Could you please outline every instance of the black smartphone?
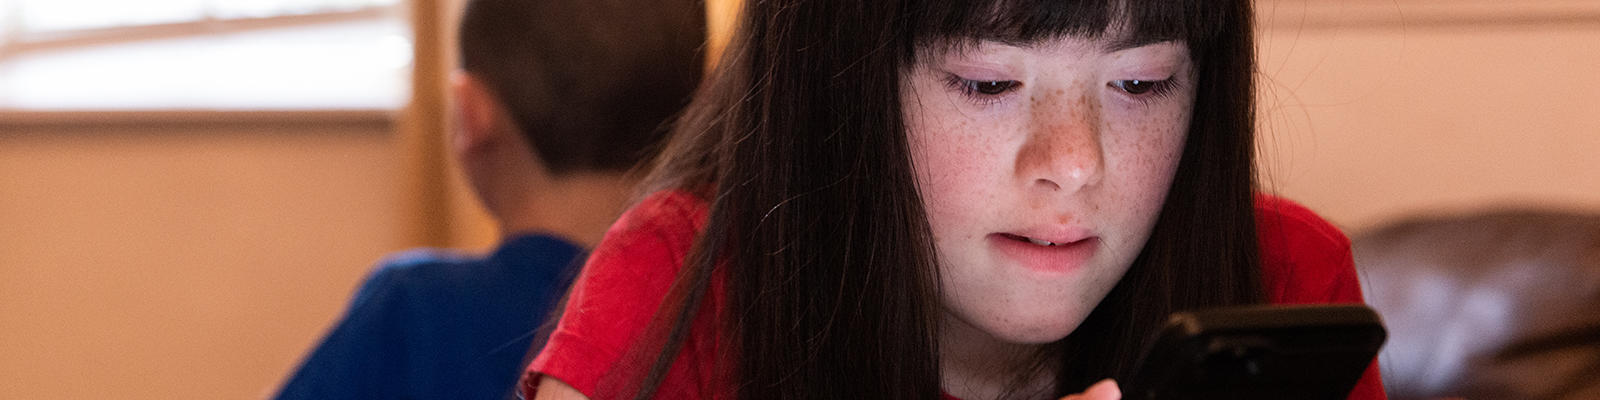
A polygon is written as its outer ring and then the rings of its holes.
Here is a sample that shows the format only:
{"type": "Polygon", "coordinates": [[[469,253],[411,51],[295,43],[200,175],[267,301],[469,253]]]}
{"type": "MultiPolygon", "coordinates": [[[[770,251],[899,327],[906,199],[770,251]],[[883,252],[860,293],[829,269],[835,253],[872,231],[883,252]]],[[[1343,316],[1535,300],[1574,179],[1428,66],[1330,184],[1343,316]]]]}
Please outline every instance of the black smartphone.
{"type": "Polygon", "coordinates": [[[1372,362],[1387,336],[1378,314],[1362,304],[1343,305],[1283,305],[1238,307],[1176,313],[1172,315],[1137,365],[1135,375],[1122,385],[1124,399],[1143,400],[1216,399],[1344,399],[1372,362]]]}

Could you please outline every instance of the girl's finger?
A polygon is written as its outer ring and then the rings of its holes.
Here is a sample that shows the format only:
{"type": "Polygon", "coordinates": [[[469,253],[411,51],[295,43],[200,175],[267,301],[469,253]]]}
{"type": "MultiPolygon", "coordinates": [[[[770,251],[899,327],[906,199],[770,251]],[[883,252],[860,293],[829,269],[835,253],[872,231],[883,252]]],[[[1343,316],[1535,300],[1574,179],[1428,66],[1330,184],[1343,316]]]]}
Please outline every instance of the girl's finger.
{"type": "Polygon", "coordinates": [[[1121,395],[1120,389],[1112,379],[1105,379],[1091,386],[1082,393],[1066,396],[1059,400],[1119,400],[1121,395]]]}
{"type": "Polygon", "coordinates": [[[1121,398],[1121,393],[1119,387],[1114,380],[1109,379],[1105,379],[1091,386],[1085,391],[1083,395],[1086,400],[1117,400],[1121,398]]]}

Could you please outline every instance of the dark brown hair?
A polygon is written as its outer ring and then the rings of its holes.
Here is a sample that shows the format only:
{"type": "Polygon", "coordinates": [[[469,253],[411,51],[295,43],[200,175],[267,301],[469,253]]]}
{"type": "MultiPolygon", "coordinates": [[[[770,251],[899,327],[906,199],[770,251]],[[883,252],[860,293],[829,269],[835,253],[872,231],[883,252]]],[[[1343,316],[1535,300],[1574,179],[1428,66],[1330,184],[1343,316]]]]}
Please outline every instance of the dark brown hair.
{"type": "Polygon", "coordinates": [[[1253,208],[1254,150],[1252,11],[1249,0],[971,1],[747,0],[742,20],[718,71],[697,97],[650,178],[651,188],[700,192],[712,204],[708,223],[657,318],[634,353],[651,355],[649,369],[624,378],[638,380],[636,398],[648,398],[679,350],[694,315],[707,307],[705,296],[713,274],[725,274],[728,362],[723,367],[740,399],[937,399],[941,395],[937,339],[940,304],[936,259],[902,121],[900,77],[916,63],[920,49],[985,40],[1029,42],[1067,35],[1098,36],[1115,26],[1133,41],[1183,40],[1190,48],[1198,73],[1196,104],[1178,171],[1151,237],[1127,274],[1073,333],[1050,347],[1039,363],[1058,367],[1057,395],[1077,392],[1099,378],[1126,378],[1154,328],[1172,311],[1262,301],[1253,208]]]}
{"type": "Polygon", "coordinates": [[[472,0],[467,4],[459,26],[460,61],[463,69],[483,80],[494,90],[545,165],[556,175],[585,170],[621,171],[637,165],[667,132],[667,120],[681,110],[688,101],[702,74],[706,13],[698,0],[657,1],[589,0],[472,0]]]}

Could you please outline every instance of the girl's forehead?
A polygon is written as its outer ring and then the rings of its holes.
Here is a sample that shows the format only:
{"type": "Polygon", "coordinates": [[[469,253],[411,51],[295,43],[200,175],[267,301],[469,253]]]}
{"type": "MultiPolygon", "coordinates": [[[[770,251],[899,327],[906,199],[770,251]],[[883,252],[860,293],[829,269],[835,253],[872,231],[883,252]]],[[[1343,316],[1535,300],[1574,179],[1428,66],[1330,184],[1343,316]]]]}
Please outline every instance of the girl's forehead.
{"type": "Polygon", "coordinates": [[[1184,44],[1184,39],[1151,35],[1141,36],[1126,34],[1088,35],[1072,35],[1064,34],[1025,40],[1014,40],[996,37],[973,37],[941,41],[922,46],[918,50],[919,56],[933,56],[956,55],[960,56],[979,55],[999,49],[1012,48],[1030,51],[1039,50],[1057,50],[1065,48],[1103,53],[1111,53],[1163,43],[1173,43],[1184,44]]]}
{"type": "Polygon", "coordinates": [[[1204,36],[1229,18],[1220,16],[1215,1],[1164,0],[972,0],[956,2],[931,2],[925,5],[926,15],[913,25],[913,37],[918,50],[944,51],[985,42],[995,42],[1017,47],[1031,47],[1069,37],[1098,41],[1107,50],[1129,49],[1159,42],[1205,40],[1204,36]]]}

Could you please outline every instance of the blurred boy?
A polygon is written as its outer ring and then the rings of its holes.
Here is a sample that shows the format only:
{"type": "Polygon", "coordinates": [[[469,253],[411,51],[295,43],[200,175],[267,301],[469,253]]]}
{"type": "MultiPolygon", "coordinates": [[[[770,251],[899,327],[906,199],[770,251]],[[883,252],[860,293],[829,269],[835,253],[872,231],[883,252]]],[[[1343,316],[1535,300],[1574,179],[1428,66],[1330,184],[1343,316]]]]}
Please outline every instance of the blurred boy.
{"type": "Polygon", "coordinates": [[[353,299],[346,314],[283,387],[278,399],[416,398],[421,399],[494,399],[508,396],[534,343],[535,334],[581,264],[584,249],[591,248],[630,199],[632,181],[626,173],[666,131],[666,123],[688,100],[702,72],[701,48],[705,34],[703,5],[693,0],[661,1],[576,0],[469,0],[459,26],[461,68],[450,77],[456,125],[450,139],[451,149],[481,203],[497,221],[503,236],[501,246],[486,257],[456,255],[436,250],[414,250],[389,257],[372,272],[353,299]]]}

